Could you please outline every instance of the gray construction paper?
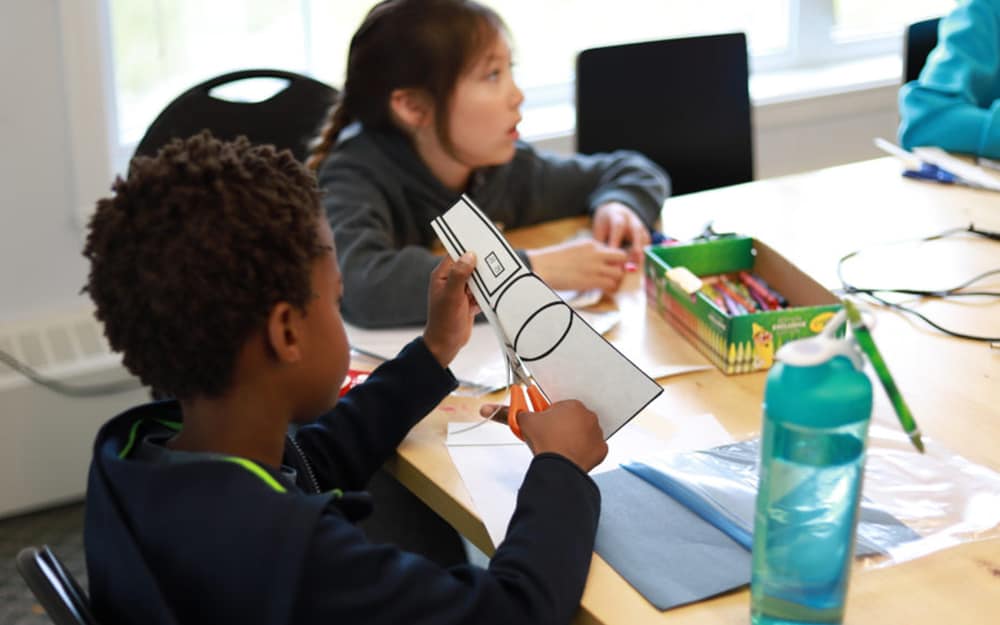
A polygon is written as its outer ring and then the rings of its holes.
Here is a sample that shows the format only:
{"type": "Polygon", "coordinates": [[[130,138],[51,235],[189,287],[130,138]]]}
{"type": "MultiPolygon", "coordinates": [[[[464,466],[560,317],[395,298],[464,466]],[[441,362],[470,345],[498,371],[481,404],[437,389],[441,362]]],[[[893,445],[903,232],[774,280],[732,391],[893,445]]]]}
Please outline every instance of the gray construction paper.
{"type": "Polygon", "coordinates": [[[617,469],[593,476],[602,494],[602,506],[595,547],[597,553],[658,609],[663,610],[700,600],[749,584],[751,567],[750,553],[726,535],[650,484],[623,469],[617,469]]]}

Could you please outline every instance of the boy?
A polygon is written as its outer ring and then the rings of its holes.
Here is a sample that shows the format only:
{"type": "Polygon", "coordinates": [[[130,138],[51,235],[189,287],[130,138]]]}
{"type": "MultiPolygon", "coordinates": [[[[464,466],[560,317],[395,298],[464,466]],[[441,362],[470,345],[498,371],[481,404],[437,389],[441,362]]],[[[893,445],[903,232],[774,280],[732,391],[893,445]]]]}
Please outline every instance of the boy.
{"type": "Polygon", "coordinates": [[[135,158],[126,180],[116,180],[113,197],[99,200],[83,254],[92,262],[87,287],[112,348],[123,352],[125,365],[146,383],[179,399],[139,406],[109,421],[98,434],[88,485],[85,538],[92,601],[99,620],[128,623],[567,623],[577,608],[589,564],[599,509],[599,492],[586,474],[607,452],[595,416],[576,402],[561,402],[545,412],[522,416],[522,431],[536,456],[526,476],[508,535],[486,570],[464,565],[446,569],[390,546],[370,544],[352,523],[368,514],[372,505],[360,490],[414,425],[457,385],[447,366],[468,337],[476,310],[465,285],[475,259],[444,260],[431,277],[428,322],[423,334],[339,401],[335,399],[348,365],[349,350],[338,308],[342,287],[329,226],[322,216],[315,180],[289,153],[251,145],[243,138],[225,144],[205,133],[167,145],[155,158],[135,158]]]}

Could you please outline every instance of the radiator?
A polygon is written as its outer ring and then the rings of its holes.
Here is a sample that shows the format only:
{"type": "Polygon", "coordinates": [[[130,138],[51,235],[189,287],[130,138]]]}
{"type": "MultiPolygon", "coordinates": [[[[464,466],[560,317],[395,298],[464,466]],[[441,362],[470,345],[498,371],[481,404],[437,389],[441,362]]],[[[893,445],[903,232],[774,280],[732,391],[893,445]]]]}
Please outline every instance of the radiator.
{"type": "MultiPolygon", "coordinates": [[[[67,397],[37,384],[0,361],[0,518],[80,499],[85,495],[87,473],[95,435],[100,426],[111,417],[129,407],[149,399],[149,390],[139,387],[125,392],[95,397],[67,397]]],[[[91,308],[84,307],[22,321],[0,323],[0,348],[44,376],[72,385],[96,384],[131,379],[119,356],[111,353],[91,308]]]]}

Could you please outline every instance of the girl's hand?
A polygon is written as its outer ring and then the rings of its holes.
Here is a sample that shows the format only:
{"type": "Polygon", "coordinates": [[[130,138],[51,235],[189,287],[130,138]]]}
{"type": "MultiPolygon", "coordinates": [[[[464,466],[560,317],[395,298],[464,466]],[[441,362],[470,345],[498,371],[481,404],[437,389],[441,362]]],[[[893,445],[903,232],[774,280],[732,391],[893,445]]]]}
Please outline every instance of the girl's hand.
{"type": "Polygon", "coordinates": [[[644,247],[650,244],[651,240],[650,233],[642,221],[631,208],[619,202],[608,202],[598,207],[594,214],[592,226],[593,237],[597,240],[615,248],[623,247],[623,244],[628,243],[628,257],[631,262],[637,263],[641,261],[644,247]]]}
{"type": "Polygon", "coordinates": [[[526,251],[533,269],[551,288],[558,290],[583,290],[598,289],[609,294],[617,291],[625,274],[626,253],[616,247],[611,247],[592,239],[576,239],[558,245],[526,251]]]}
{"type": "Polygon", "coordinates": [[[476,259],[472,252],[467,252],[455,263],[446,255],[431,274],[428,301],[428,320],[423,335],[425,344],[441,365],[446,368],[469,339],[475,317],[480,310],[467,284],[468,279],[475,267],[476,259]]]}

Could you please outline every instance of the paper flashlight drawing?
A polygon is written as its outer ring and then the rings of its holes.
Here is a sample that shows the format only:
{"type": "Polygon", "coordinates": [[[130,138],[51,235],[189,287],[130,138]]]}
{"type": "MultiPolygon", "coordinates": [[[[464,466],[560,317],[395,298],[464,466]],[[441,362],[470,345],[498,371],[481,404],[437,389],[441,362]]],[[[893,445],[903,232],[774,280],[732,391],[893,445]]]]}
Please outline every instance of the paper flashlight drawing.
{"type": "Polygon", "coordinates": [[[605,437],[610,437],[663,391],[660,386],[600,335],[535,274],[530,270],[497,229],[468,197],[464,197],[431,224],[449,255],[455,260],[467,251],[473,251],[477,258],[477,265],[470,280],[470,287],[485,315],[501,340],[511,346],[551,402],[576,398],[597,414],[605,437]]]}

